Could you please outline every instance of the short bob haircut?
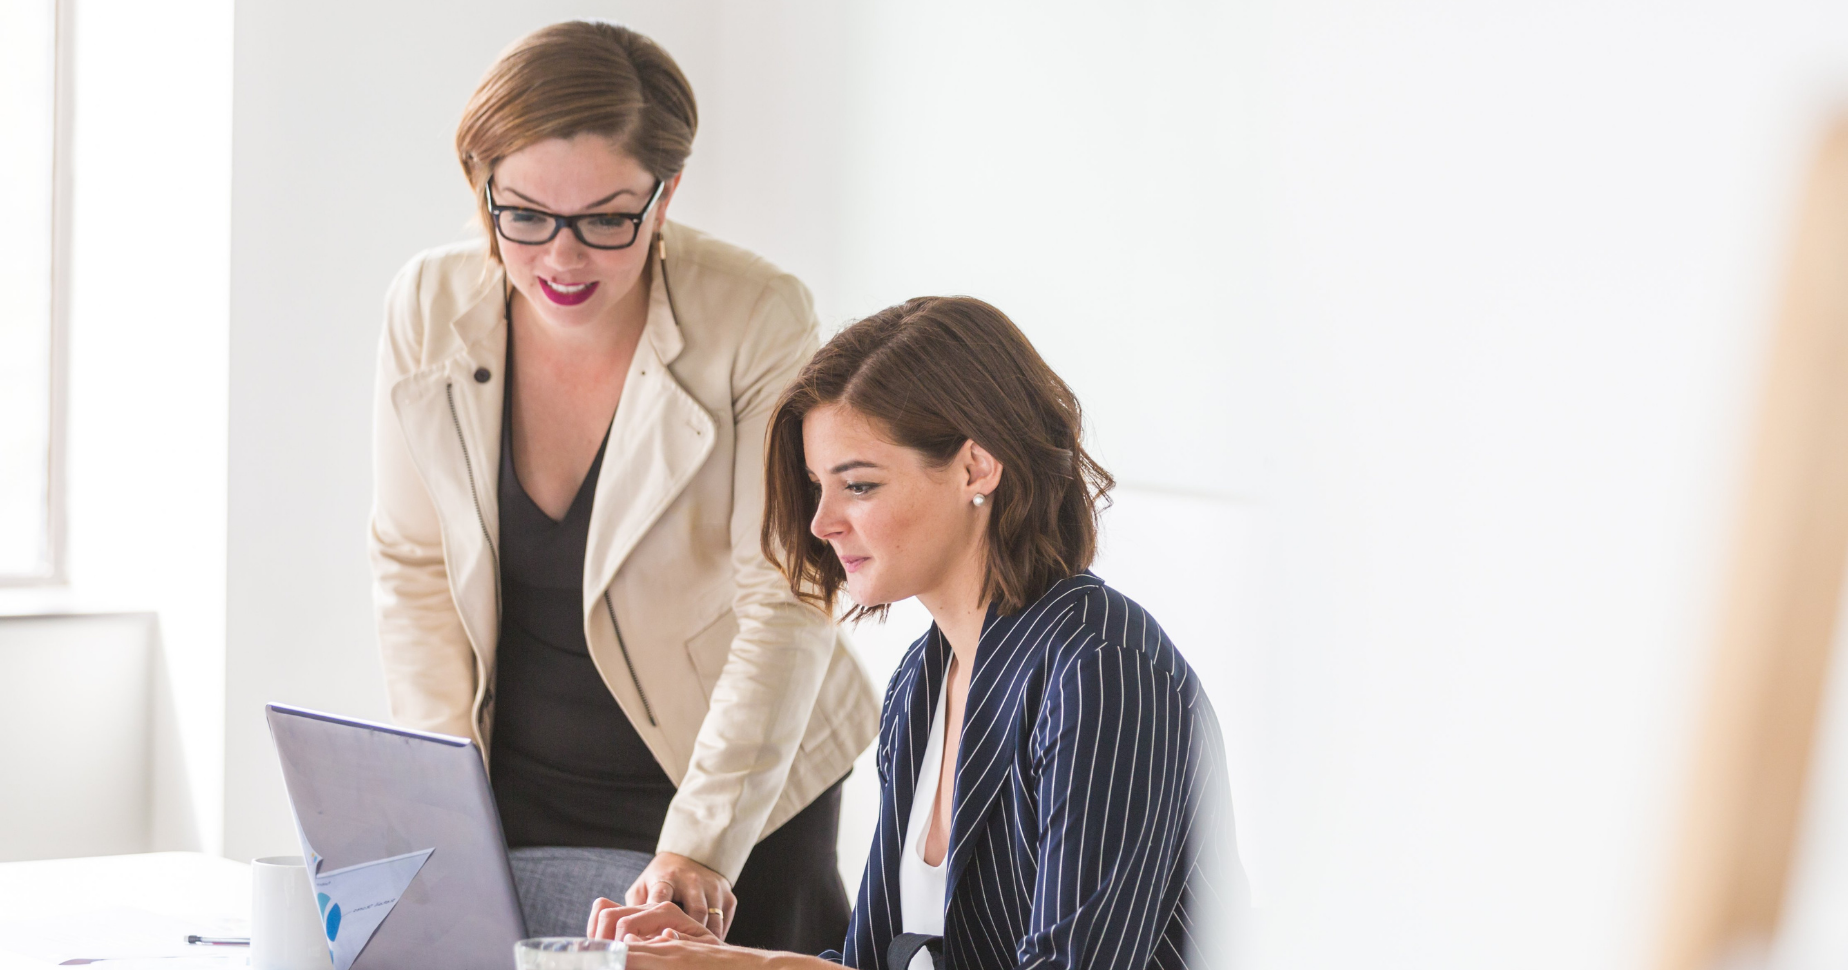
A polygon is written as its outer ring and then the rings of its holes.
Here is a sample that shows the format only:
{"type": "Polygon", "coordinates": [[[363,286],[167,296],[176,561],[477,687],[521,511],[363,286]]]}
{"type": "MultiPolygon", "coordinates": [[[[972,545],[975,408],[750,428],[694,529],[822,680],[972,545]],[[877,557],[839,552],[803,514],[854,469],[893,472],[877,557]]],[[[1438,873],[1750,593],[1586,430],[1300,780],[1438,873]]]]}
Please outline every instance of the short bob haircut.
{"type": "Polygon", "coordinates": [[[493,230],[482,187],[503,159],[537,142],[587,133],[606,137],[660,180],[670,180],[683,169],[698,126],[697,107],[691,87],[673,59],[650,38],[627,28],[604,22],[568,21],[541,28],[511,45],[489,69],[466,106],[455,140],[459,160],[476,198],[482,226],[487,230],[491,259],[500,260],[497,234],[493,230]]]}
{"type": "MultiPolygon", "coordinates": [[[[893,441],[940,465],[949,462],[970,439],[996,457],[1004,469],[991,501],[984,597],[1003,616],[1034,603],[1053,583],[1087,569],[1095,556],[1099,511],[1115,481],[1082,447],[1082,414],[1077,398],[1006,315],[988,303],[969,297],[920,297],[886,309],[848,326],[819,350],[784,393],[769,421],[766,463],[766,507],[760,544],[799,599],[832,614],[847,577],[833,549],[809,530],[819,502],[804,456],[803,419],[814,408],[840,403],[867,418],[893,441]]],[[[854,605],[848,618],[885,614],[886,606],[854,605]]]]}

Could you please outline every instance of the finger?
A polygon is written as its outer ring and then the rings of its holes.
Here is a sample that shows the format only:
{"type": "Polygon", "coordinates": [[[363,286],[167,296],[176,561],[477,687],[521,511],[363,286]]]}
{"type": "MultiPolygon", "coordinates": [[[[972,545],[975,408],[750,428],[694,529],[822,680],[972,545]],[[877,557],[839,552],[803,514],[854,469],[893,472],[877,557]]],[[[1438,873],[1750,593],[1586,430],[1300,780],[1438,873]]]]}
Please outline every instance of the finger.
{"type": "Polygon", "coordinates": [[[586,936],[595,937],[600,913],[616,904],[604,897],[598,897],[592,904],[588,918],[586,936]]]}
{"type": "Polygon", "coordinates": [[[632,935],[644,939],[653,938],[668,927],[685,928],[698,925],[675,903],[667,902],[640,909],[621,910],[621,919],[615,923],[613,930],[615,938],[627,940],[632,935]]]}
{"type": "Polygon", "coordinates": [[[693,917],[706,927],[706,931],[718,939],[724,940],[724,899],[721,895],[725,888],[720,885],[713,885],[704,879],[694,878],[692,884],[699,888],[700,904],[699,913],[693,917]]]}
{"type": "Polygon", "coordinates": [[[718,935],[721,940],[725,939],[734,923],[737,906],[737,899],[729,886],[722,886],[723,900],[721,907],[723,911],[723,927],[718,935]]]}
{"type": "Polygon", "coordinates": [[[673,883],[665,879],[655,878],[648,886],[643,904],[650,905],[662,902],[670,902],[676,898],[676,888],[673,883]]]}
{"type": "Polygon", "coordinates": [[[647,882],[648,874],[645,872],[631,884],[625,893],[624,900],[627,905],[636,906],[645,904],[648,900],[648,893],[647,882]]]}
{"type": "Polygon", "coordinates": [[[697,879],[681,872],[678,876],[675,900],[689,917],[703,925],[707,918],[704,892],[697,879]]]}
{"type": "Polygon", "coordinates": [[[646,926],[634,927],[629,925],[630,921],[643,916],[647,910],[637,907],[613,907],[603,910],[599,915],[599,920],[597,938],[614,939],[621,939],[623,934],[632,930],[646,935],[651,932],[646,926]]]}

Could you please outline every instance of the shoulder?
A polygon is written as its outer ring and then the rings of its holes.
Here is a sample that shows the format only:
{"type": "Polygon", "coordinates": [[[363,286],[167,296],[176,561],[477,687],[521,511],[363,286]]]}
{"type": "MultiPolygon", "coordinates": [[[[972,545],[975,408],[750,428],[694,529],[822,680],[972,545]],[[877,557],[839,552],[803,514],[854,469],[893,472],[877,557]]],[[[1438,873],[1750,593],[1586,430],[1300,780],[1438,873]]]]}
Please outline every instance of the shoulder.
{"type": "Polygon", "coordinates": [[[1139,604],[1088,571],[1057,583],[1017,617],[1023,635],[1043,637],[1046,644],[1048,670],[1055,680],[1073,677],[1102,665],[1113,667],[1135,666],[1159,675],[1169,689],[1191,697],[1199,691],[1196,675],[1154,616],[1139,604]]]}
{"type": "Polygon", "coordinates": [[[500,285],[501,272],[488,258],[485,242],[474,240],[437,247],[416,254],[401,267],[388,287],[386,301],[386,326],[388,339],[421,347],[427,356],[432,344],[446,344],[448,326],[500,285]]]}
{"type": "Polygon", "coordinates": [[[481,240],[454,243],[425,250],[414,255],[400,268],[390,287],[392,296],[413,298],[426,307],[445,299],[473,301],[500,281],[500,272],[488,258],[486,246],[481,240]]]}
{"type": "Polygon", "coordinates": [[[814,333],[817,328],[810,291],[797,278],[758,254],[695,229],[670,221],[668,228],[668,277],[682,327],[736,327],[740,321],[749,320],[754,329],[766,329],[785,336],[802,337],[814,333]]]}
{"type": "Polygon", "coordinates": [[[1153,616],[1142,606],[1089,573],[1056,584],[1035,606],[1046,603],[1051,609],[1043,625],[1050,645],[1041,668],[1043,692],[1033,718],[1031,747],[1037,759],[1046,757],[1059,741],[1086,726],[1113,725],[1133,731],[1143,744],[1212,751],[1220,744],[1217,713],[1198,676],[1153,616]]]}

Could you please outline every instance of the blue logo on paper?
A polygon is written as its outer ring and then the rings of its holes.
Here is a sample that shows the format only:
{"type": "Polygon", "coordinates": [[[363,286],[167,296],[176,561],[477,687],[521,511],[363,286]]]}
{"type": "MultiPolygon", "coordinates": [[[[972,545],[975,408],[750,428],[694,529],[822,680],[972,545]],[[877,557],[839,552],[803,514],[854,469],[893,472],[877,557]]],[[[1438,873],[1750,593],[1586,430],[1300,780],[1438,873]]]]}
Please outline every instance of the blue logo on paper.
{"type": "Polygon", "coordinates": [[[334,941],[337,937],[341,921],[341,911],[338,903],[329,908],[330,897],[323,893],[317,893],[317,902],[325,921],[325,933],[330,942],[334,941]]]}

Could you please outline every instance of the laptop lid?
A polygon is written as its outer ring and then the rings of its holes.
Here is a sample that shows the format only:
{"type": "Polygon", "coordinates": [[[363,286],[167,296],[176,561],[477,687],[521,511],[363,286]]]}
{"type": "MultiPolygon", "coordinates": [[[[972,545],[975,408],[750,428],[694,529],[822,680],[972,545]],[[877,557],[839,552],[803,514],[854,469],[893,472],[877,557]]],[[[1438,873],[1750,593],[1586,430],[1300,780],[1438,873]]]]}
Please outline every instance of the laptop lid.
{"type": "MultiPolygon", "coordinates": [[[[322,875],[381,862],[366,873],[354,868],[345,885],[368,883],[390,886],[369,892],[396,897],[368,939],[355,939],[377,920],[382,903],[348,904],[345,939],[330,944],[339,965],[341,955],[352,957],[351,970],[396,970],[424,966],[469,970],[505,970],[525,929],[492,791],[479,749],[471,740],[411,730],[271,703],[265,711],[298,828],[322,875]]],[[[332,893],[317,893],[324,922],[339,936],[341,913],[328,922],[332,893]]]]}

